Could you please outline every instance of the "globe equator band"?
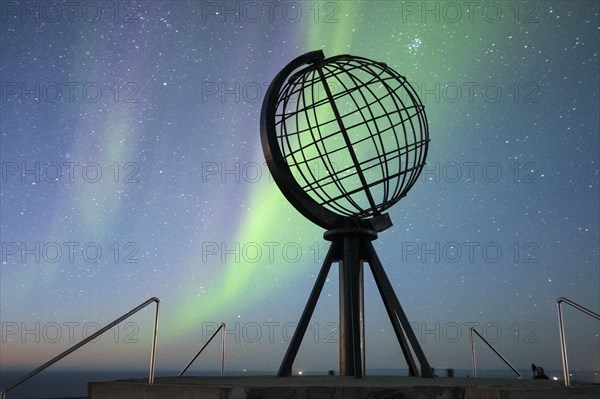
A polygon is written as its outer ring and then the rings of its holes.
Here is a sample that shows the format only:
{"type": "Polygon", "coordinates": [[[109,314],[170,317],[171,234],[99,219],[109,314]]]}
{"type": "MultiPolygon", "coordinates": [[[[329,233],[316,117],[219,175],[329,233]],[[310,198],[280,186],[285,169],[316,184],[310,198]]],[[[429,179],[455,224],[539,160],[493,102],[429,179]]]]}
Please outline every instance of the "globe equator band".
{"type": "MultiPolygon", "coordinates": [[[[424,144],[420,142],[418,143],[413,143],[402,148],[408,149],[412,146],[419,146],[424,144]]],[[[376,159],[381,158],[378,156],[362,161],[361,164],[369,162],[376,159]]],[[[390,151],[385,153],[385,155],[390,154],[399,153],[400,155],[404,154],[398,150],[393,150],[395,151],[390,151]]],[[[318,159],[320,157],[316,156],[312,158],[307,159],[302,163],[307,163],[314,160],[318,159]]],[[[353,168],[353,166],[349,166],[347,169],[338,171],[338,173],[343,171],[348,170],[353,168]]],[[[364,140],[368,140],[368,137],[356,142],[352,144],[357,144],[364,140]]],[[[329,152],[331,153],[343,150],[342,148],[329,152]]],[[[377,137],[386,130],[376,133],[377,137]]],[[[396,126],[392,126],[385,130],[393,129],[396,126]]],[[[290,152],[291,156],[294,152],[290,152]]]]}
{"type": "MultiPolygon", "coordinates": [[[[406,174],[413,171],[414,167],[409,168],[411,169],[407,169],[397,173],[398,176],[404,174],[406,174]]],[[[313,184],[315,183],[319,183],[324,180],[330,178],[328,177],[324,177],[317,180],[315,180],[313,184]]],[[[305,185],[300,187],[305,190],[311,187],[311,185],[305,185]]],[[[371,165],[363,170],[367,170],[376,166],[378,165],[371,165]]],[[[339,178],[341,180],[342,180],[346,178],[351,177],[351,175],[350,175],[339,178]]],[[[368,161],[363,161],[361,164],[365,163],[370,160],[366,160],[368,161]]],[[[396,175],[395,173],[394,175],[390,175],[391,177],[395,177],[396,175]]],[[[340,173],[345,171],[341,170],[337,172],[340,173]]],[[[402,153],[399,153],[398,156],[402,156],[402,153]]],[[[348,167],[347,169],[352,169],[352,167],[348,167]]],[[[422,145],[420,144],[413,144],[416,145],[422,145]]],[[[374,158],[372,160],[376,159],[378,158],[374,158]]]]}
{"type": "MultiPolygon", "coordinates": [[[[395,175],[391,175],[390,177],[396,177],[414,170],[415,167],[414,167],[404,172],[399,172],[399,173],[395,175]]],[[[346,193],[346,195],[350,195],[360,191],[360,189],[355,189],[352,191],[350,191],[346,193]]],[[[382,179],[383,180],[372,182],[374,183],[370,183],[371,186],[375,186],[379,184],[384,180],[382,179]]],[[[385,207],[383,207],[384,210],[390,208],[395,202],[388,204],[387,203],[385,207]]],[[[343,197],[341,196],[330,199],[330,201],[334,202],[339,199],[343,197]]],[[[399,200],[401,197],[397,199],[399,200]]]]}
{"type": "MultiPolygon", "coordinates": [[[[377,133],[380,134],[392,128],[400,125],[409,120],[418,114],[424,112],[424,106],[412,106],[410,107],[406,107],[406,110],[415,109],[418,111],[414,114],[410,115],[405,119],[401,119],[396,123],[392,125],[386,129],[377,133]]],[[[383,115],[377,116],[370,119],[364,120],[363,123],[367,122],[374,122],[378,120],[378,119],[387,118],[392,115],[396,115],[396,113],[389,113],[383,115]]],[[[302,134],[310,131],[310,129],[304,129],[289,134],[289,136],[301,135],[302,134]]],[[[346,128],[351,129],[355,127],[360,126],[362,123],[358,123],[346,128]]],[[[330,136],[321,137],[317,142],[323,141],[330,136]]],[[[326,124],[333,123],[334,120],[324,123],[326,124]]],[[[282,125],[282,120],[276,126],[282,125]]],[[[331,136],[335,135],[337,133],[332,133],[331,136]]]]}
{"type": "MultiPolygon", "coordinates": [[[[397,177],[409,174],[409,173],[414,171],[419,166],[412,166],[405,170],[389,175],[389,177],[397,177]]],[[[375,186],[385,180],[386,179],[383,179],[369,183],[371,187],[375,186]]],[[[314,189],[311,187],[313,186],[305,185],[300,187],[303,189],[308,189],[312,192],[314,189]]],[[[356,188],[358,189],[354,189],[354,191],[349,191],[345,193],[350,194],[361,191],[360,190],[360,188],[356,188]]],[[[346,178],[346,176],[340,178],[340,180],[342,180],[346,178]]],[[[331,183],[327,183],[324,185],[333,184],[331,183]]],[[[349,176],[347,177],[351,177],[353,176],[349,176]]]]}
{"type": "MultiPolygon", "coordinates": [[[[308,163],[312,161],[316,160],[320,158],[319,156],[315,156],[307,159],[300,163],[308,163]]],[[[423,145],[423,143],[420,142],[416,143],[412,143],[402,148],[408,148],[412,146],[416,146],[423,145]]],[[[385,132],[386,130],[390,130],[399,125],[399,124],[388,128],[375,134],[378,136],[385,132]]],[[[385,154],[402,153],[398,150],[394,150],[393,151],[389,151],[385,154]]],[[[287,156],[292,156],[296,152],[300,152],[300,149],[295,151],[291,151],[287,156]]],[[[361,142],[369,139],[370,138],[365,138],[360,140],[353,143],[353,144],[357,144],[361,142]]],[[[338,151],[342,151],[344,148],[340,148],[329,152],[330,154],[338,151]]],[[[361,164],[378,158],[379,157],[374,157],[360,163],[361,164]]],[[[318,140],[319,142],[325,140],[327,137],[318,140]]],[[[353,167],[351,166],[346,169],[350,169],[353,167]]]]}

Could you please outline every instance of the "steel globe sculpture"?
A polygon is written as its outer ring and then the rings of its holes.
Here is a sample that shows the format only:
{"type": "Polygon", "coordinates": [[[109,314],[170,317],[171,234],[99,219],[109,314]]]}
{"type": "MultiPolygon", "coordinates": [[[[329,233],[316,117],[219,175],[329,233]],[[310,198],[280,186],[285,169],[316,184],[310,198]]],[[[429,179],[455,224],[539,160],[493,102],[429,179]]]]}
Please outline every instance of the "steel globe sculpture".
{"type": "Polygon", "coordinates": [[[266,92],[261,113],[261,141],[267,163],[276,183],[289,202],[308,219],[326,229],[324,238],[332,242],[278,373],[279,377],[292,375],[292,365],[299,349],[332,264],[336,262],[339,266],[340,322],[340,375],[362,377],[365,372],[364,279],[363,264],[368,263],[406,361],[411,376],[433,377],[432,371],[371,242],[377,238],[377,234],[393,225],[386,211],[405,196],[416,181],[425,163],[429,140],[429,132],[424,107],[415,91],[405,78],[383,63],[349,55],[326,58],[322,51],[313,51],[294,59],[277,74],[266,92]],[[420,372],[412,353],[420,363],[420,372]]]}
{"type": "Polygon", "coordinates": [[[365,226],[380,232],[391,225],[389,217],[383,212],[405,196],[417,179],[425,163],[429,139],[428,125],[424,108],[416,92],[406,79],[385,64],[360,57],[342,55],[325,59],[321,51],[306,54],[293,61],[276,76],[265,98],[262,115],[262,143],[269,167],[278,185],[288,200],[304,215],[314,222],[327,229],[344,226],[365,226]]]}

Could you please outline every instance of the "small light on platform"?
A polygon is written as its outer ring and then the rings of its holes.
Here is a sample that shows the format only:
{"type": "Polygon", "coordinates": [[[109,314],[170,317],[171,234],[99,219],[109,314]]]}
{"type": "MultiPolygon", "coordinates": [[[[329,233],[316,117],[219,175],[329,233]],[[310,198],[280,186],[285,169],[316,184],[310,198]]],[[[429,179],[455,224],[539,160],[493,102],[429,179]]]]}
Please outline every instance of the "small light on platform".
{"type": "Polygon", "coordinates": [[[303,375],[303,371],[299,371],[298,373],[299,375],[303,375]]]}

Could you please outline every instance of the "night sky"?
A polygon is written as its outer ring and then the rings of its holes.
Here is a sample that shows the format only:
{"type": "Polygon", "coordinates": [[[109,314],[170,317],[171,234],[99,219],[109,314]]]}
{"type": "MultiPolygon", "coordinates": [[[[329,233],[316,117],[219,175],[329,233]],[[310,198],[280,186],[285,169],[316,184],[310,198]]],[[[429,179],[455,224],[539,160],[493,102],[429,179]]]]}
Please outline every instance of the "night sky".
{"type": "MultiPolygon", "coordinates": [[[[327,250],[322,229],[304,218],[286,201],[268,173],[260,145],[259,118],[264,91],[277,72],[292,59],[308,51],[322,49],[327,57],[347,53],[385,62],[412,82],[426,107],[431,139],[426,168],[408,195],[389,211],[394,225],[373,243],[433,367],[470,368],[469,327],[476,326],[515,366],[527,370],[532,362],[550,369],[561,369],[555,300],[563,295],[597,312],[600,308],[599,160],[599,6],[597,1],[388,2],[311,2],[89,1],[83,2],[3,1],[1,20],[1,215],[0,318],[2,325],[0,368],[35,367],[152,296],[161,298],[157,368],[181,369],[220,322],[228,323],[226,370],[277,370],[327,250]]],[[[149,307],[88,347],[60,362],[62,367],[147,368],[152,312],[149,307]]],[[[337,268],[333,267],[293,371],[338,369],[337,342],[338,307],[337,268]]],[[[406,367],[370,272],[366,274],[366,370],[406,367]]],[[[600,370],[599,322],[566,308],[567,341],[572,369],[600,370]]],[[[500,361],[478,342],[479,368],[505,368],[500,361]]],[[[216,343],[194,369],[218,370],[218,348],[216,343]]]]}

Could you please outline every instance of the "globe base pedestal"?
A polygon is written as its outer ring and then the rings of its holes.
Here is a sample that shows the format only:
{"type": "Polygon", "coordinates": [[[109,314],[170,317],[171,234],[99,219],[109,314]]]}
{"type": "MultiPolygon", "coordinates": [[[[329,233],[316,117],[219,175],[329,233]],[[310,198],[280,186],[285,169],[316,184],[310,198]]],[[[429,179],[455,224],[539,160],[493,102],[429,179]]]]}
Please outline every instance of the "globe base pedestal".
{"type": "Polygon", "coordinates": [[[283,361],[278,372],[278,376],[292,376],[292,366],[326,280],[333,262],[337,262],[339,266],[340,325],[340,375],[360,378],[365,375],[364,304],[364,261],[369,264],[375,281],[408,366],[410,376],[433,377],[433,373],[426,357],[413,331],[371,242],[377,238],[377,233],[373,230],[357,228],[340,228],[327,231],[324,236],[331,244],[283,361]],[[415,356],[421,366],[419,370],[415,361],[415,356]]]}

